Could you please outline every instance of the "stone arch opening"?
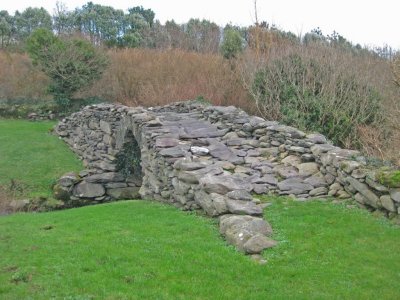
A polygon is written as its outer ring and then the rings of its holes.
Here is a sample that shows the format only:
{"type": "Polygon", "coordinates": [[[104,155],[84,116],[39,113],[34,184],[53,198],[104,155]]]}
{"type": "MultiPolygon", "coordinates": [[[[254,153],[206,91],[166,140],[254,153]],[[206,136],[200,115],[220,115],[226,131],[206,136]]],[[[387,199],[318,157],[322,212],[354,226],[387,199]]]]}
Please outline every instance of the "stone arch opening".
{"type": "Polygon", "coordinates": [[[116,161],[116,170],[124,176],[129,186],[133,186],[140,187],[142,184],[142,179],[143,175],[141,159],[141,150],[139,145],[133,133],[129,130],[126,134],[123,143],[120,148],[119,152],[115,155],[116,161]]]}

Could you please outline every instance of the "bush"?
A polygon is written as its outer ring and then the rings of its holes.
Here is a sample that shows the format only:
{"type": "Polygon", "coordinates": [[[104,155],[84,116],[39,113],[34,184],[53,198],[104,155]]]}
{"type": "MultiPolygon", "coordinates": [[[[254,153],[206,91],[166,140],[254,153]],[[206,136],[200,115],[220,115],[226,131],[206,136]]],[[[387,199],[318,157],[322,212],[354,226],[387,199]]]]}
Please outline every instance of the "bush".
{"type": "Polygon", "coordinates": [[[27,50],[34,63],[39,65],[42,71],[51,78],[49,89],[56,102],[62,107],[69,107],[71,96],[78,90],[91,84],[94,80],[99,79],[107,64],[107,58],[86,40],[78,39],[63,40],[57,37],[50,31],[46,29],[37,29],[29,38],[27,42],[27,50]]]}
{"type": "Polygon", "coordinates": [[[234,58],[243,51],[243,47],[244,43],[243,39],[239,31],[232,29],[227,29],[226,31],[225,29],[223,41],[221,45],[221,52],[224,58],[225,58],[229,59],[234,58]]]}
{"type": "Polygon", "coordinates": [[[360,148],[360,139],[358,133],[358,128],[365,125],[374,126],[382,122],[382,110],[379,93],[371,86],[352,73],[338,68],[333,64],[322,59],[314,58],[304,53],[299,52],[276,59],[267,64],[264,68],[256,72],[252,87],[252,92],[260,109],[268,119],[277,119],[287,124],[292,125],[304,130],[321,132],[340,146],[360,148]]]}

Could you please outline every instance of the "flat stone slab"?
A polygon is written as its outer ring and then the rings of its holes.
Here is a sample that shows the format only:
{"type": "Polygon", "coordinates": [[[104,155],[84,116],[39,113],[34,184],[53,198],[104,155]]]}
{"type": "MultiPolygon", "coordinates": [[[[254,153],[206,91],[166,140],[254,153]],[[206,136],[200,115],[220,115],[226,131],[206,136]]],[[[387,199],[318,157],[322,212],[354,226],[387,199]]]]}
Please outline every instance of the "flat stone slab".
{"type": "Polygon", "coordinates": [[[216,175],[216,176],[208,174],[200,179],[199,181],[201,188],[210,193],[214,193],[225,194],[231,191],[238,190],[244,190],[250,192],[253,188],[252,184],[241,178],[237,176],[233,175],[216,175]]]}
{"type": "Polygon", "coordinates": [[[91,183],[83,181],[74,187],[73,194],[75,197],[86,198],[94,198],[102,196],[105,194],[105,190],[103,186],[100,184],[91,183]]]}

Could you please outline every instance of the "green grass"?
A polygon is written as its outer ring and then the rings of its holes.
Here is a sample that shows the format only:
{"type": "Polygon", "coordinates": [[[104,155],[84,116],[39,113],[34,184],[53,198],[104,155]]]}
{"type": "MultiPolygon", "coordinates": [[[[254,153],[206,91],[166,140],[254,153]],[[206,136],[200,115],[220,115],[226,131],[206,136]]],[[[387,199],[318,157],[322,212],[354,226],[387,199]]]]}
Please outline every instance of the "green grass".
{"type": "Polygon", "coordinates": [[[55,125],[55,122],[33,122],[18,120],[0,120],[0,185],[6,186],[10,186],[11,179],[17,182],[16,190],[20,190],[19,196],[33,197],[40,196],[50,197],[51,193],[50,187],[55,180],[64,173],[70,171],[77,171],[83,168],[81,163],[78,159],[68,148],[64,143],[55,136],[49,133],[50,129],[55,125]]]}
{"type": "Polygon", "coordinates": [[[275,199],[273,205],[266,210],[265,215],[274,228],[278,246],[265,252],[268,264],[260,266],[226,244],[219,236],[215,221],[177,210],[173,207],[144,201],[129,201],[40,214],[19,214],[0,218],[0,299],[112,299],[399,299],[400,263],[398,256],[400,241],[400,230],[384,220],[378,219],[364,211],[321,202],[298,203],[283,199],[275,199]]]}

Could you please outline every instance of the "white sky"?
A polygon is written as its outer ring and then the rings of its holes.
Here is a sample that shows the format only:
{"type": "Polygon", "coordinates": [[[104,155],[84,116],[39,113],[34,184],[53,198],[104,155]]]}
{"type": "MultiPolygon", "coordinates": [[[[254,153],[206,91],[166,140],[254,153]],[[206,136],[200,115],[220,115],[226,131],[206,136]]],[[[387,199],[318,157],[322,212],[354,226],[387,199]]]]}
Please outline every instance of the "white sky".
{"type": "MultiPolygon", "coordinates": [[[[382,0],[378,1],[362,0],[333,0],[329,1],[319,0],[258,0],[258,17],[259,21],[265,20],[269,23],[273,23],[284,30],[291,31],[297,35],[306,33],[319,26],[324,34],[330,34],[334,30],[352,42],[370,46],[381,46],[387,44],[400,50],[400,0],[382,0]]],[[[141,5],[145,8],[151,8],[156,14],[156,18],[163,22],[173,19],[178,23],[185,23],[191,18],[204,18],[215,22],[220,25],[228,23],[239,25],[249,25],[255,22],[253,0],[113,0],[92,0],[97,4],[107,5],[120,9],[126,10],[130,7],[141,5]]],[[[13,14],[17,10],[21,11],[30,6],[37,7],[45,7],[52,15],[56,0],[0,0],[0,10],[6,10],[13,14]]],[[[62,1],[70,9],[80,7],[89,1],[79,0],[66,0],[62,1]]]]}

